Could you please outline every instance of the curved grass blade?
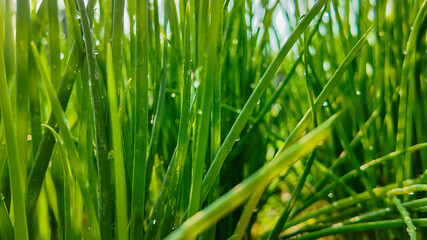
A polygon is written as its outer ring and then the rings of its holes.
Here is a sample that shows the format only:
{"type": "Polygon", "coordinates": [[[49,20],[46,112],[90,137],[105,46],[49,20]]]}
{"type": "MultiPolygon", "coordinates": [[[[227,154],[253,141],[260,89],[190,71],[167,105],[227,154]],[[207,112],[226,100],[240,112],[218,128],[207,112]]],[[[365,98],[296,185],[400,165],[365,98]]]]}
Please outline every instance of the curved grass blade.
{"type": "Polygon", "coordinates": [[[183,223],[176,231],[169,235],[167,239],[186,239],[191,238],[204,231],[210,226],[240,205],[259,187],[264,185],[279,175],[296,160],[310,152],[316,147],[318,143],[326,138],[330,133],[332,125],[341,113],[338,113],[330,118],[290,147],[285,151],[280,154],[272,161],[271,165],[266,165],[229,191],[216,201],[183,223]]]}
{"type": "Polygon", "coordinates": [[[11,222],[4,200],[1,200],[0,203],[0,222],[3,224],[0,224],[0,235],[1,239],[8,240],[13,240],[14,238],[14,229],[11,222]]]}
{"type": "MultiPolygon", "coordinates": [[[[26,213],[28,220],[31,220],[35,209],[42,185],[50,159],[55,143],[55,139],[50,131],[45,131],[38,149],[26,186],[25,198],[26,204],[26,213]]],[[[80,71],[83,61],[84,54],[80,54],[77,45],[74,44],[67,63],[65,72],[62,79],[61,84],[58,90],[57,96],[63,109],[66,109],[72,90],[77,73],[80,71]]],[[[55,131],[58,131],[57,122],[53,114],[49,117],[48,125],[54,128],[55,131]]]]}
{"type": "Polygon", "coordinates": [[[36,60],[37,65],[42,76],[42,79],[50,99],[52,106],[52,110],[54,115],[58,122],[59,128],[63,136],[64,143],[70,160],[71,169],[79,184],[85,207],[89,226],[91,230],[90,231],[90,235],[92,239],[100,239],[100,231],[98,223],[96,216],[96,212],[91,199],[87,177],[79,161],[79,156],[71,134],[65,121],[66,121],[65,114],[58,99],[56,95],[45,66],[43,64],[40,59],[40,56],[33,41],[31,44],[33,53],[36,60]]]}
{"type": "MultiPolygon", "coordinates": [[[[348,225],[338,226],[333,226],[329,228],[306,234],[300,237],[294,238],[295,239],[301,240],[318,239],[322,237],[334,235],[342,233],[357,232],[371,230],[387,229],[394,228],[404,228],[406,225],[404,220],[399,219],[397,220],[388,220],[376,221],[365,223],[360,223],[348,225]]],[[[414,225],[418,227],[427,227],[427,218],[420,218],[418,219],[413,219],[414,225]]]]}
{"type": "Polygon", "coordinates": [[[279,67],[284,59],[300,36],[305,30],[309,24],[320,11],[327,1],[328,0],[318,0],[312,8],[300,22],[292,33],[270,65],[246,103],[238,117],[229,132],[203,180],[203,185],[201,197],[202,202],[205,200],[226,158],[247,122],[261,97],[269,85],[279,67]]]}

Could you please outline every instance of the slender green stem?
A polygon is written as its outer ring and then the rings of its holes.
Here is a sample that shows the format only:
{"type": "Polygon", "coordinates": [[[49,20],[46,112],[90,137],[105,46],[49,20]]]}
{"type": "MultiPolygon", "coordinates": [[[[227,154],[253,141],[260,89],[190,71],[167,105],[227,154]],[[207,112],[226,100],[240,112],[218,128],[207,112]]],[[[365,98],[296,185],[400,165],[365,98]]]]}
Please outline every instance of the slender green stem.
{"type": "Polygon", "coordinates": [[[110,45],[108,43],[107,54],[108,76],[108,94],[110,109],[110,115],[112,128],[114,159],[114,163],[116,204],[117,234],[117,239],[122,240],[127,240],[129,237],[127,227],[128,223],[127,210],[127,191],[126,186],[124,162],[121,129],[118,112],[117,99],[116,82],[114,76],[114,70],[111,49],[110,45]]]}
{"type": "MultiPolygon", "coordinates": [[[[17,135],[15,131],[16,127],[13,117],[11,104],[6,77],[3,46],[2,42],[3,40],[3,13],[0,16],[0,88],[0,99],[2,114],[3,130],[5,134],[7,150],[7,155],[9,170],[10,181],[12,196],[12,200],[14,208],[13,212],[14,224],[14,237],[17,239],[21,239],[25,240],[28,239],[27,218],[25,212],[24,186],[22,169],[19,152],[21,150],[18,146],[17,135]]],[[[5,226],[6,228],[7,223],[6,221],[5,226]]]]}
{"type": "MultiPolygon", "coordinates": [[[[25,199],[26,203],[26,213],[29,220],[32,218],[37,202],[49,163],[50,159],[55,143],[55,139],[50,131],[45,131],[43,135],[29,176],[26,185],[25,199]]],[[[74,44],[69,57],[64,75],[57,93],[57,97],[59,100],[62,108],[66,109],[71,93],[77,73],[80,71],[82,65],[84,54],[79,54],[78,45],[74,44]]],[[[53,114],[49,117],[48,125],[54,128],[55,131],[58,131],[58,125],[53,114]]]]}
{"type": "Polygon", "coordinates": [[[113,212],[111,181],[111,164],[108,158],[108,153],[109,149],[108,144],[108,139],[105,121],[105,112],[103,107],[103,103],[101,89],[101,83],[96,60],[96,55],[87,12],[83,0],[77,0],[77,3],[81,18],[81,21],[85,43],[86,56],[89,74],[89,84],[90,88],[94,120],[95,139],[98,164],[99,203],[98,206],[98,215],[102,239],[110,239],[112,235],[113,212]]]}
{"type": "Polygon", "coordinates": [[[147,32],[148,34],[147,9],[147,0],[136,0],[136,65],[135,82],[136,86],[135,93],[135,112],[138,113],[135,120],[134,141],[134,157],[133,170],[132,193],[130,229],[130,239],[141,239],[143,236],[143,225],[145,205],[145,191],[144,187],[146,186],[146,167],[148,144],[148,59],[147,51],[148,45],[147,32]]]}
{"type": "Polygon", "coordinates": [[[301,21],[280,50],[278,54],[270,65],[246,103],[238,117],[229,132],[209,169],[204,178],[201,199],[203,203],[210,190],[226,158],[251,115],[261,97],[269,85],[281,63],[297,40],[317,14],[326,3],[326,0],[319,0],[301,21]]]}

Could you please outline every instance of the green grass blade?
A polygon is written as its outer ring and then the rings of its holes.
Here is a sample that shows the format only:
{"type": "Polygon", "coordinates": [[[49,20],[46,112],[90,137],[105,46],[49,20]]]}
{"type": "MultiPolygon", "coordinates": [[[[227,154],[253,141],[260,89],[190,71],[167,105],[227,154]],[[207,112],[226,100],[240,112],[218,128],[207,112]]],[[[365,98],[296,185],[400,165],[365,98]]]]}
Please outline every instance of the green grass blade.
{"type": "Polygon", "coordinates": [[[244,202],[259,186],[262,186],[269,182],[283,172],[283,170],[291,165],[294,161],[312,151],[317,145],[321,141],[327,137],[331,131],[331,127],[340,114],[337,114],[332,117],[308,134],[302,138],[288,149],[276,157],[275,162],[274,160],[270,166],[265,166],[253,174],[206,208],[187,220],[174,232],[168,236],[168,239],[187,239],[195,236],[199,233],[204,231],[211,225],[244,202]]]}
{"type": "Polygon", "coordinates": [[[20,126],[16,130],[17,134],[16,134],[19,150],[19,156],[22,176],[25,182],[26,176],[26,166],[28,163],[27,155],[28,147],[27,139],[29,124],[28,125],[29,115],[29,105],[28,74],[29,52],[29,29],[30,25],[29,12],[29,0],[19,0],[16,3],[17,14],[16,12],[16,29],[20,29],[16,33],[16,100],[16,109],[15,116],[16,126],[20,126]]]}
{"type": "Polygon", "coordinates": [[[14,230],[13,226],[9,217],[9,214],[3,199],[0,203],[0,220],[2,224],[0,226],[0,237],[5,240],[13,240],[14,238],[14,230]]]}
{"type": "Polygon", "coordinates": [[[109,44],[107,50],[108,80],[108,94],[110,109],[110,115],[112,128],[114,159],[115,184],[116,202],[116,219],[117,239],[122,240],[127,240],[129,237],[127,227],[128,223],[127,212],[127,194],[124,163],[121,129],[121,125],[119,119],[117,100],[117,95],[116,82],[114,76],[114,70],[111,49],[110,45],[109,44]]]}
{"type": "Polygon", "coordinates": [[[34,43],[32,41],[32,51],[41,74],[43,82],[48,93],[52,106],[52,110],[63,136],[64,141],[70,161],[71,168],[74,175],[76,177],[80,187],[84,202],[87,216],[88,220],[88,224],[90,228],[90,235],[92,239],[100,239],[100,231],[98,223],[94,206],[93,206],[89,191],[89,186],[87,178],[79,161],[79,156],[71,134],[65,121],[66,121],[65,114],[57,97],[53,86],[49,76],[46,68],[40,60],[40,56],[34,43]]]}
{"type": "Polygon", "coordinates": [[[60,83],[61,77],[61,73],[60,50],[59,32],[58,19],[58,6],[57,0],[47,0],[48,4],[49,31],[49,35],[50,65],[51,69],[50,74],[51,74],[51,78],[56,89],[58,88],[60,83]]]}
{"type": "MultiPolygon", "coordinates": [[[[43,135],[29,176],[27,181],[25,194],[26,208],[26,213],[29,220],[32,218],[40,192],[45,175],[55,143],[55,139],[50,131],[46,131],[43,135]]],[[[74,45],[72,49],[67,63],[65,72],[58,90],[57,97],[59,100],[63,109],[66,109],[71,93],[76,75],[80,71],[82,64],[84,55],[80,55],[77,45],[74,45]]],[[[48,125],[52,127],[57,131],[58,131],[57,123],[53,115],[49,118],[48,125]]]]}
{"type": "MultiPolygon", "coordinates": [[[[20,135],[15,132],[16,127],[13,117],[12,109],[11,105],[6,77],[4,58],[3,46],[1,42],[3,41],[3,32],[0,30],[0,98],[2,114],[3,127],[6,140],[7,151],[10,181],[12,196],[12,200],[14,207],[13,213],[14,223],[14,235],[16,239],[21,239],[25,240],[28,239],[27,220],[25,211],[24,186],[22,168],[19,152],[23,150],[18,147],[17,135],[18,137],[20,135]]],[[[3,14],[0,17],[0,29],[3,30],[3,14]]],[[[18,120],[16,124],[19,124],[18,120]]],[[[3,6],[1,6],[2,10],[3,6]]],[[[6,227],[7,222],[5,224],[6,227]]]]}
{"type": "Polygon", "coordinates": [[[98,166],[99,201],[98,208],[99,224],[102,239],[110,239],[112,235],[112,227],[113,219],[112,212],[113,206],[112,202],[111,175],[111,164],[108,158],[108,151],[109,151],[105,120],[105,112],[103,106],[101,83],[98,69],[96,61],[96,57],[89,19],[83,0],[77,0],[77,3],[81,18],[81,22],[85,43],[86,57],[88,65],[89,75],[89,84],[91,92],[91,98],[92,102],[95,136],[96,150],[97,154],[98,166]]]}
{"type": "Polygon", "coordinates": [[[309,24],[320,11],[327,1],[323,0],[319,0],[301,21],[280,50],[278,54],[270,65],[246,103],[224,141],[215,159],[204,178],[203,183],[203,187],[201,197],[202,201],[205,199],[208,193],[220,171],[221,168],[227,156],[231,150],[234,144],[251,115],[259,100],[270,83],[281,63],[300,36],[305,30],[309,24]]]}
{"type": "MultiPolygon", "coordinates": [[[[217,48],[221,10],[219,1],[214,1],[212,4],[211,15],[212,21],[209,30],[210,35],[208,39],[210,39],[207,45],[207,56],[205,68],[206,76],[198,89],[199,95],[197,96],[196,109],[197,114],[195,119],[194,148],[194,158],[192,162],[193,166],[192,171],[192,177],[188,215],[188,216],[192,216],[200,210],[200,206],[202,202],[201,195],[201,189],[203,177],[203,168],[205,163],[207,143],[208,143],[209,129],[211,114],[211,109],[213,94],[213,89],[215,78],[217,58],[217,48]]],[[[187,14],[189,16],[189,10],[187,14]]]]}

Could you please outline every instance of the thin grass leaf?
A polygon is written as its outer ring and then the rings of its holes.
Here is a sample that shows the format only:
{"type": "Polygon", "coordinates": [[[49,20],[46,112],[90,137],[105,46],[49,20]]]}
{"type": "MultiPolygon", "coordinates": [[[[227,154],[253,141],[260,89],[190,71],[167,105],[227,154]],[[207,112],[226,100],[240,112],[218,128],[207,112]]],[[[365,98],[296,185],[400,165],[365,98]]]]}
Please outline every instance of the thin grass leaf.
{"type": "Polygon", "coordinates": [[[65,121],[66,121],[65,115],[60,103],[56,95],[45,66],[43,64],[40,59],[40,57],[34,42],[31,43],[33,53],[40,72],[41,73],[43,82],[48,93],[52,105],[53,113],[58,121],[59,128],[62,132],[63,137],[64,141],[70,161],[71,168],[74,175],[79,183],[85,206],[88,220],[89,227],[91,228],[90,235],[92,239],[100,239],[100,232],[95,210],[94,206],[93,206],[89,191],[89,186],[87,178],[84,172],[82,167],[79,162],[79,156],[71,134],[65,121]]]}
{"type": "Polygon", "coordinates": [[[121,131],[117,103],[117,93],[113,62],[111,50],[111,46],[107,44],[107,51],[108,81],[108,94],[110,109],[110,115],[112,127],[114,163],[116,203],[117,237],[120,240],[128,240],[128,232],[127,201],[126,197],[127,195],[124,162],[121,131]]]}
{"type": "Polygon", "coordinates": [[[331,129],[331,126],[340,114],[337,114],[332,117],[323,123],[317,128],[302,138],[288,149],[276,157],[274,163],[269,166],[265,166],[252,175],[206,208],[190,218],[184,223],[174,232],[168,236],[168,239],[184,239],[195,236],[206,229],[226,214],[234,209],[244,202],[259,186],[262,186],[276,177],[286,168],[290,166],[294,161],[312,151],[318,143],[328,136],[331,129]]]}

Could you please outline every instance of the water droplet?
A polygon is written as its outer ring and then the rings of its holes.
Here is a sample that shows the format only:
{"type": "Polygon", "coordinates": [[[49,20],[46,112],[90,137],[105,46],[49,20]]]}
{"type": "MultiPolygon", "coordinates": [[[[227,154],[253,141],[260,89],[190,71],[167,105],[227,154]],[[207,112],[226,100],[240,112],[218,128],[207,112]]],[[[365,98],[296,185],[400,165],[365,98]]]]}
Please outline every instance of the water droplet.
{"type": "Polygon", "coordinates": [[[334,195],[331,191],[328,195],[329,198],[333,198],[334,196],[334,195]]]}
{"type": "Polygon", "coordinates": [[[261,22],[259,22],[258,25],[259,28],[262,28],[263,27],[263,23],[261,22]]]}
{"type": "Polygon", "coordinates": [[[100,42],[99,40],[95,40],[94,42],[96,46],[99,46],[100,42]]]}
{"type": "Polygon", "coordinates": [[[360,96],[361,95],[361,91],[356,91],[356,95],[360,96]]]}
{"type": "Polygon", "coordinates": [[[74,17],[75,19],[79,20],[81,17],[80,13],[77,11],[74,17]]]}
{"type": "Polygon", "coordinates": [[[94,52],[95,55],[98,55],[99,52],[96,50],[94,52]]]}
{"type": "Polygon", "coordinates": [[[240,135],[236,140],[236,142],[239,142],[240,140],[240,135]]]}
{"type": "Polygon", "coordinates": [[[154,226],[156,224],[156,220],[154,218],[153,223],[154,226]]]}
{"type": "Polygon", "coordinates": [[[200,84],[201,83],[197,80],[193,82],[195,83],[193,84],[195,88],[198,88],[200,84]]]}
{"type": "Polygon", "coordinates": [[[198,110],[197,112],[200,116],[203,112],[202,110],[198,110]]]}
{"type": "Polygon", "coordinates": [[[324,107],[327,107],[328,105],[327,101],[326,103],[325,101],[323,104],[324,107]]]}
{"type": "Polygon", "coordinates": [[[241,109],[237,109],[237,111],[236,109],[237,113],[241,113],[241,109]]]}
{"type": "Polygon", "coordinates": [[[90,225],[88,228],[88,231],[91,231],[90,225]]]}
{"type": "Polygon", "coordinates": [[[173,92],[171,95],[172,98],[175,98],[176,96],[175,92],[174,94],[173,92]]]}
{"type": "Polygon", "coordinates": [[[331,65],[329,61],[324,61],[323,64],[323,68],[326,72],[327,71],[330,69],[331,65]]]}
{"type": "Polygon", "coordinates": [[[64,54],[62,53],[60,53],[60,58],[61,60],[64,59],[64,54]]]}
{"type": "Polygon", "coordinates": [[[89,79],[88,85],[91,86],[92,84],[90,80],[89,79]]]}
{"type": "Polygon", "coordinates": [[[257,103],[258,106],[260,103],[260,99],[257,103]]]}
{"type": "Polygon", "coordinates": [[[415,195],[415,193],[414,192],[410,192],[409,195],[415,195]]]}
{"type": "Polygon", "coordinates": [[[235,46],[236,45],[238,44],[238,40],[237,39],[233,39],[232,42],[235,46]]]}

